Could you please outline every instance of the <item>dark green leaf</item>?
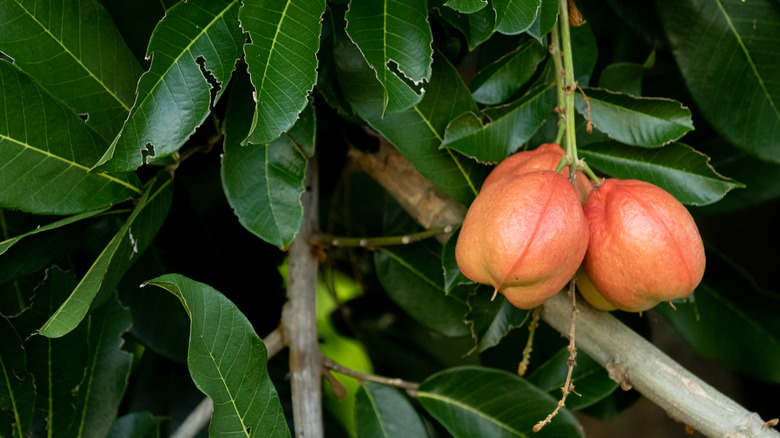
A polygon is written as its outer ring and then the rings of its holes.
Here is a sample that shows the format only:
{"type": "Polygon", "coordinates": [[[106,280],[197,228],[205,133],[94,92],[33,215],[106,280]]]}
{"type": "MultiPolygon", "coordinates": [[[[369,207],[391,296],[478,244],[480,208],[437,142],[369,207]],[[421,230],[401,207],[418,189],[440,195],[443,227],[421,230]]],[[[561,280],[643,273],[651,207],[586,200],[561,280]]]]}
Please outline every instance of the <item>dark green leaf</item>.
{"type": "Polygon", "coordinates": [[[100,3],[95,0],[82,0],[54,3],[43,7],[33,1],[0,1],[0,49],[14,59],[16,66],[29,75],[44,89],[75,112],[88,115],[87,125],[91,127],[109,143],[121,127],[133,103],[137,81],[142,72],[141,67],[126,45],[109,15],[100,3]]]}
{"type": "Polygon", "coordinates": [[[88,212],[68,217],[44,226],[40,226],[24,234],[0,242],[0,255],[5,254],[10,248],[23,239],[37,234],[67,226],[68,225],[92,217],[106,210],[105,208],[97,211],[88,212]]]}
{"type": "Polygon", "coordinates": [[[640,97],[594,88],[586,88],[585,92],[590,103],[590,114],[581,94],[577,92],[575,104],[578,112],[586,117],[591,116],[594,126],[614,139],[630,145],[649,147],[659,147],[677,140],[693,129],[690,110],[677,101],[664,98],[656,98],[640,97]]]}
{"type": "Polygon", "coordinates": [[[735,0],[704,1],[699,0],[657,1],[658,11],[678,66],[695,101],[713,128],[735,145],[764,160],[780,164],[780,83],[776,79],[780,61],[776,49],[780,44],[780,9],[774,0],[739,1],[735,0]]]}
{"type": "Polygon", "coordinates": [[[442,266],[444,273],[444,285],[446,293],[450,293],[456,286],[464,284],[474,284],[474,282],[465,277],[460,271],[455,258],[455,249],[460,230],[460,227],[458,227],[443,246],[442,253],[442,266]]]}
{"type": "Polygon", "coordinates": [[[724,177],[716,172],[709,163],[709,157],[682,143],[672,143],[662,148],[654,149],[637,148],[623,145],[612,141],[589,144],[580,149],[580,153],[586,160],[589,165],[611,176],[623,179],[640,179],[654,184],[669,192],[685,205],[707,205],[718,201],[732,189],[745,187],[740,183],[724,177]]]}
{"type": "Polygon", "coordinates": [[[489,39],[494,32],[496,17],[496,13],[493,7],[485,7],[474,13],[468,14],[463,14],[442,5],[441,4],[442,0],[432,0],[434,10],[438,11],[439,15],[447,22],[463,34],[466,38],[469,50],[473,51],[481,44],[489,39]]]}
{"type": "Polygon", "coordinates": [[[476,101],[485,104],[497,104],[505,101],[518,91],[534,74],[539,64],[545,57],[548,49],[535,40],[528,40],[509,53],[479,71],[469,84],[472,95],[476,101]]]}
{"type": "Polygon", "coordinates": [[[636,96],[641,96],[642,90],[642,80],[645,68],[641,64],[624,62],[607,65],[602,71],[599,78],[598,87],[636,96]]]}
{"type": "Polygon", "coordinates": [[[410,245],[382,248],[375,253],[374,259],[378,277],[388,295],[395,302],[414,319],[433,330],[450,337],[469,335],[469,329],[463,320],[468,310],[464,302],[445,292],[441,268],[441,248],[431,242],[419,242],[410,245]]]}
{"type": "Polygon", "coordinates": [[[270,143],[293,126],[300,112],[307,106],[309,92],[317,81],[317,61],[316,54],[320,46],[321,19],[325,8],[325,0],[295,0],[266,2],[257,0],[243,1],[239,15],[242,29],[248,32],[252,41],[244,47],[249,73],[255,88],[254,98],[256,103],[255,112],[247,141],[256,144],[270,143]]]}
{"type": "MultiPolygon", "coordinates": [[[[589,356],[581,351],[579,351],[576,358],[576,365],[572,374],[571,381],[577,394],[568,397],[566,401],[566,407],[571,410],[578,410],[595,404],[609,395],[618,388],[619,384],[611,379],[607,371],[589,356]]],[[[560,397],[561,391],[565,384],[568,371],[568,360],[570,355],[567,348],[563,348],[551,358],[541,365],[529,376],[528,380],[547,392],[553,397],[560,397]]]]}
{"type": "Polygon", "coordinates": [[[396,437],[413,438],[428,438],[427,433],[421,419],[408,400],[397,389],[371,382],[365,382],[358,391],[355,402],[355,422],[356,438],[392,438],[396,437]]]}
{"type": "Polygon", "coordinates": [[[233,303],[215,289],[177,274],[169,274],[155,279],[147,283],[165,289],[178,297],[191,319],[188,365],[193,380],[200,390],[214,401],[214,408],[208,432],[212,436],[236,435],[270,438],[290,436],[278,396],[267,372],[267,351],[262,341],[256,334],[251,324],[233,303]]]}
{"type": "Polygon", "coordinates": [[[445,6],[448,6],[462,13],[469,14],[476,12],[482,9],[489,4],[488,3],[487,0],[449,0],[444,3],[445,6]]]}
{"type": "Polygon", "coordinates": [[[528,141],[549,116],[555,104],[556,94],[554,84],[542,84],[532,89],[524,96],[509,104],[484,110],[484,115],[491,119],[487,125],[483,125],[478,115],[474,113],[467,113],[452,121],[447,127],[442,147],[447,147],[474,158],[480,162],[491,163],[499,162],[521,147],[524,143],[528,141]]]}
{"type": "Polygon", "coordinates": [[[707,252],[707,267],[703,281],[687,301],[675,302],[676,312],[671,306],[662,304],[656,308],[694,349],[704,356],[716,360],[759,380],[780,384],[780,369],[776,366],[780,361],[780,320],[777,316],[777,310],[780,306],[780,299],[777,294],[760,289],[748,274],[732,262],[713,252],[707,252]]]}
{"type": "MultiPolygon", "coordinates": [[[[244,227],[265,241],[280,247],[288,247],[300,227],[303,217],[303,208],[299,199],[304,189],[304,179],[306,160],[290,136],[284,135],[269,144],[241,144],[250,126],[252,113],[251,89],[244,76],[237,76],[229,101],[226,117],[226,139],[221,171],[222,184],[228,201],[244,227]]],[[[305,130],[313,140],[314,116],[302,119],[301,123],[310,126],[298,128],[301,139],[305,142],[305,130]]]]}
{"type": "Polygon", "coordinates": [[[159,438],[159,427],[162,422],[166,420],[164,417],[156,417],[147,412],[134,412],[125,415],[117,419],[113,424],[107,436],[109,438],[159,438]]]}
{"type": "Polygon", "coordinates": [[[32,375],[28,372],[27,361],[20,336],[9,320],[4,317],[0,316],[0,416],[9,416],[8,425],[13,426],[5,430],[4,421],[0,418],[0,435],[21,438],[27,437],[29,432],[33,416],[33,410],[36,400],[35,388],[32,375]]]}
{"type": "Polygon", "coordinates": [[[571,27],[571,37],[573,62],[574,66],[575,79],[580,86],[584,86],[588,85],[598,58],[598,45],[594,34],[589,23],[576,27],[571,27]]]}
{"type": "Polygon", "coordinates": [[[28,77],[8,62],[0,61],[0,208],[18,209],[39,214],[72,214],[104,208],[140,193],[138,178],[134,175],[114,175],[93,173],[88,170],[97,160],[105,147],[105,143],[96,132],[86,126],[76,114],[56,101],[28,77]]]}
{"type": "Polygon", "coordinates": [[[442,371],[432,376],[421,383],[418,393],[418,399],[424,408],[440,422],[455,438],[488,437],[494,438],[515,437],[581,437],[575,417],[566,409],[562,409],[551,422],[538,433],[532,432],[532,427],[555,409],[557,401],[543,391],[516,375],[495,369],[478,367],[460,367],[442,371]]]}
{"type": "Polygon", "coordinates": [[[400,111],[410,108],[421,100],[423,94],[416,89],[431,77],[432,51],[432,33],[427,19],[428,13],[426,4],[417,0],[352,0],[346,15],[347,24],[346,29],[348,35],[360,49],[363,56],[375,73],[384,90],[382,102],[382,113],[400,111]]]}
{"type": "Polygon", "coordinates": [[[531,311],[520,309],[511,304],[501,293],[494,299],[500,303],[500,306],[488,328],[481,334],[477,348],[477,352],[482,352],[499,344],[500,341],[512,330],[523,327],[528,320],[531,311]]]}
{"type": "Polygon", "coordinates": [[[207,116],[211,107],[224,91],[237,59],[242,56],[242,48],[245,38],[239,27],[238,18],[239,1],[192,0],[178,3],[167,11],[164,19],[157,25],[150,40],[147,54],[152,57],[151,67],[139,80],[137,98],[122,129],[96,166],[101,171],[122,171],[133,170],[150,161],[176,152],[207,116]]]}
{"type": "Polygon", "coordinates": [[[100,300],[113,293],[122,276],[133,263],[153,240],[166,216],[172,199],[172,181],[164,170],[153,180],[128,219],[95,261],[68,298],[39,330],[40,334],[49,337],[60,337],[74,329],[81,321],[100,292],[100,300]]]}
{"type": "Polygon", "coordinates": [[[538,13],[534,22],[528,30],[528,34],[539,40],[553,29],[557,21],[559,9],[559,0],[542,0],[539,13],[538,13]]]}
{"type": "Polygon", "coordinates": [[[493,0],[493,4],[496,14],[496,30],[504,34],[513,35],[523,32],[529,29],[534,22],[541,7],[541,0],[493,0]]]}
{"type": "Polygon", "coordinates": [[[137,0],[130,2],[123,0],[101,0],[102,4],[108,11],[128,46],[139,61],[144,61],[149,40],[156,25],[165,15],[165,11],[179,0],[137,0]]]}

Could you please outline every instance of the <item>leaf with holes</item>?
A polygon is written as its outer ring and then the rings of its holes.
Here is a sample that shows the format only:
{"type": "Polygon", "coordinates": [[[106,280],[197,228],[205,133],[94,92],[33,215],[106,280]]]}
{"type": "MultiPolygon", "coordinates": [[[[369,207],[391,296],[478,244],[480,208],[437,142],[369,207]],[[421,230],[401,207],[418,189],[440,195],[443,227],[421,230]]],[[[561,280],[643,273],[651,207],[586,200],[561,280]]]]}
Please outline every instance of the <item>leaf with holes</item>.
{"type": "Polygon", "coordinates": [[[611,176],[624,179],[640,179],[654,184],[669,192],[682,203],[688,205],[707,205],[722,199],[731,189],[745,187],[742,184],[718,174],[709,163],[709,157],[682,143],[673,143],[659,149],[649,149],[626,146],[616,142],[607,142],[588,144],[580,149],[580,155],[585,158],[589,165],[611,176]]]}
{"type": "Polygon", "coordinates": [[[0,118],[0,208],[17,209],[38,214],[73,214],[105,208],[141,193],[140,182],[134,174],[120,175],[100,174],[88,171],[98,159],[106,144],[98,134],[86,125],[77,115],[50,96],[37,84],[13,65],[5,61],[0,62],[0,111],[4,116],[0,118]]]}
{"type": "Polygon", "coordinates": [[[517,375],[496,369],[472,366],[447,369],[433,375],[421,383],[418,393],[418,399],[424,409],[441,423],[456,438],[486,437],[497,438],[507,438],[535,436],[542,437],[583,437],[577,426],[577,420],[567,409],[562,409],[551,422],[538,432],[532,432],[532,427],[556,408],[557,400],[517,375]]]}
{"type": "Polygon", "coordinates": [[[366,382],[359,388],[355,401],[355,425],[357,438],[392,438],[396,437],[413,438],[427,438],[428,435],[420,417],[406,398],[397,389],[371,382],[366,382]]]}
{"type": "Polygon", "coordinates": [[[529,29],[535,22],[541,7],[542,0],[493,0],[496,16],[496,30],[504,34],[512,35],[521,33],[529,29]]]}
{"type": "Polygon", "coordinates": [[[241,27],[250,35],[251,43],[245,45],[246,60],[255,90],[255,113],[248,138],[249,142],[259,145],[273,141],[294,124],[299,114],[307,105],[309,92],[317,81],[317,54],[320,44],[321,19],[325,9],[325,0],[298,0],[276,1],[245,0],[239,13],[241,27]]]}
{"type": "Polygon", "coordinates": [[[383,87],[382,113],[400,111],[410,108],[421,100],[423,94],[421,90],[422,83],[431,78],[432,50],[432,32],[427,20],[428,12],[425,2],[414,0],[351,0],[346,15],[346,31],[353,42],[357,45],[383,87]]]}
{"type": "Polygon", "coordinates": [[[150,244],[156,235],[166,216],[172,200],[172,181],[167,173],[162,171],[150,183],[148,188],[125,223],[103,250],[68,298],[39,329],[39,333],[47,337],[61,337],[73,330],[82,320],[92,305],[94,300],[99,297],[97,304],[111,295],[124,274],[150,244]]]}
{"type": "Polygon", "coordinates": [[[278,396],[267,372],[267,353],[264,345],[245,316],[223,295],[209,286],[177,274],[167,274],[146,283],[165,289],[178,297],[191,319],[190,340],[187,362],[190,374],[197,387],[214,401],[214,407],[209,428],[209,436],[253,436],[267,438],[284,438],[290,435],[278,396]]]}
{"type": "Polygon", "coordinates": [[[736,0],[693,0],[675,1],[665,0],[657,2],[659,16],[677,64],[698,107],[714,129],[738,147],[766,161],[780,164],[780,83],[777,79],[780,59],[777,55],[777,48],[780,44],[780,10],[776,0],[752,0],[747,2],[736,0]]]}
{"type": "Polygon", "coordinates": [[[631,145],[647,147],[659,147],[677,140],[694,129],[690,110],[677,101],[665,98],[638,97],[596,88],[586,88],[585,91],[590,105],[590,109],[580,93],[576,94],[575,104],[577,111],[585,117],[591,116],[594,127],[618,141],[631,145]]]}
{"type": "Polygon", "coordinates": [[[237,59],[241,57],[245,38],[238,24],[239,0],[193,0],[178,3],[167,11],[163,20],[158,23],[149,41],[148,56],[152,58],[151,68],[140,78],[136,100],[120,132],[98,163],[95,169],[104,172],[133,170],[150,161],[176,152],[208,115],[211,108],[224,91],[237,59]]]}
{"type": "MultiPolygon", "coordinates": [[[[303,219],[303,208],[299,199],[304,190],[304,181],[306,158],[288,133],[270,143],[240,145],[251,125],[252,115],[251,86],[246,75],[237,75],[233,84],[235,92],[230,94],[225,124],[226,128],[225,151],[222,161],[221,178],[226,197],[242,225],[248,230],[267,242],[282,248],[289,246],[299,229],[303,219]]],[[[308,126],[298,128],[297,132],[306,131],[309,135],[300,135],[301,142],[313,144],[314,123],[313,107],[309,107],[309,116],[301,119],[300,124],[308,126]]]]}
{"type": "Polygon", "coordinates": [[[31,0],[0,1],[0,49],[12,58],[17,67],[32,77],[38,85],[77,113],[85,114],[88,126],[92,127],[105,141],[110,142],[121,127],[133,103],[137,81],[142,72],[141,67],[127,46],[108,13],[97,0],[83,0],[50,3],[45,8],[31,0]]]}

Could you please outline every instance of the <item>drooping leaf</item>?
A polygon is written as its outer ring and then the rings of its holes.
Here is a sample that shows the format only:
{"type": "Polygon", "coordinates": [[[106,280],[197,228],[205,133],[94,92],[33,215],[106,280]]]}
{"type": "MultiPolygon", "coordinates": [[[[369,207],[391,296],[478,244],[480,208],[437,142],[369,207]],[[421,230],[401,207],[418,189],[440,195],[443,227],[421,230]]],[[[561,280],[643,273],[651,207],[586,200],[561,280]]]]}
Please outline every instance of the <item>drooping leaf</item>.
{"type": "Polygon", "coordinates": [[[577,111],[586,117],[590,114],[594,126],[614,139],[626,144],[647,147],[659,147],[677,140],[693,129],[690,110],[677,101],[671,99],[640,97],[594,88],[586,88],[585,92],[590,103],[590,113],[581,94],[577,93],[575,104],[577,111]]]}
{"type": "Polygon", "coordinates": [[[598,87],[636,96],[641,96],[642,90],[642,78],[645,70],[642,64],[625,62],[611,64],[605,67],[599,76],[598,87]]]}
{"type": "Polygon", "coordinates": [[[468,310],[464,302],[452,295],[448,295],[444,288],[441,267],[441,248],[430,242],[418,242],[408,245],[382,248],[374,254],[374,260],[378,277],[389,297],[414,319],[433,330],[450,337],[464,336],[469,335],[469,329],[463,320],[468,310]]]}
{"type": "Polygon", "coordinates": [[[0,61],[0,208],[16,209],[39,214],[73,214],[105,208],[142,192],[136,175],[113,175],[90,172],[89,168],[96,162],[105,147],[105,142],[74,113],[51,97],[26,75],[8,62],[0,61]]]}
{"type": "Polygon", "coordinates": [[[538,41],[528,40],[504,56],[480,70],[471,81],[469,85],[473,98],[478,102],[485,104],[498,104],[508,99],[522,87],[532,76],[540,63],[545,57],[547,53],[547,48],[542,46],[538,41]]]}
{"type": "Polygon", "coordinates": [[[146,283],[166,289],[178,297],[191,319],[189,352],[187,361],[191,376],[197,387],[214,401],[214,409],[209,428],[209,435],[274,438],[290,436],[279,399],[266,369],[267,357],[266,348],[248,320],[225,296],[209,286],[176,274],[168,274],[146,283]]]}
{"type": "Polygon", "coordinates": [[[527,31],[528,34],[539,40],[545,35],[552,31],[556,23],[559,10],[559,0],[542,0],[539,11],[534,22],[527,31]]]}
{"type": "Polygon", "coordinates": [[[497,369],[471,366],[448,369],[435,374],[421,383],[418,393],[418,399],[424,408],[457,438],[482,437],[493,437],[497,438],[538,436],[543,437],[581,437],[575,417],[566,409],[562,409],[550,423],[537,433],[532,432],[533,426],[548,415],[555,408],[557,401],[549,395],[520,377],[497,369]]]}
{"type": "Polygon", "coordinates": [[[143,74],[139,82],[136,100],[120,132],[98,163],[95,169],[104,172],[133,170],[150,161],[176,152],[207,116],[211,108],[224,91],[236,61],[241,55],[245,38],[238,24],[239,0],[194,0],[178,3],[167,11],[164,19],[159,22],[152,35],[147,54],[153,58],[150,69],[143,74]]]}
{"type": "Polygon", "coordinates": [[[488,40],[495,31],[496,13],[493,7],[485,7],[473,13],[467,14],[460,13],[448,7],[445,7],[442,0],[431,0],[433,9],[447,22],[463,34],[466,39],[470,51],[474,50],[481,44],[488,40]]]}
{"type": "MultiPolygon", "coordinates": [[[[268,144],[241,144],[251,126],[252,114],[251,88],[245,75],[237,75],[229,101],[226,116],[226,129],[225,152],[222,160],[221,173],[222,185],[228,201],[244,227],[265,241],[280,247],[288,247],[300,227],[303,217],[303,208],[300,201],[301,194],[304,190],[305,158],[289,135],[284,135],[268,144]]],[[[302,124],[310,121],[310,126],[299,128],[299,131],[306,131],[313,136],[314,126],[313,117],[301,120],[302,124]]]]}
{"type": "Polygon", "coordinates": [[[100,299],[104,299],[108,293],[112,293],[126,271],[153,240],[167,214],[172,198],[172,181],[164,170],[152,181],[125,223],[103,250],[68,298],[39,329],[39,333],[47,337],[60,337],[74,329],[81,321],[100,292],[100,299]]]}
{"type": "Polygon", "coordinates": [[[742,184],[718,174],[709,163],[709,157],[684,144],[675,142],[659,149],[649,149],[626,146],[613,141],[588,144],[579,149],[589,165],[611,176],[623,179],[640,179],[654,184],[673,194],[681,203],[689,205],[707,205],[718,201],[734,188],[745,187],[742,184]]]}
{"type": "Polygon", "coordinates": [[[356,438],[391,438],[395,437],[414,438],[427,438],[428,434],[419,416],[410,403],[397,389],[371,382],[365,382],[360,388],[356,396],[355,408],[356,438]]]}
{"type": "Polygon", "coordinates": [[[493,4],[496,14],[496,31],[510,35],[519,34],[529,29],[536,19],[541,7],[542,0],[493,0],[493,4]]]}
{"type": "Polygon", "coordinates": [[[28,436],[33,416],[33,411],[36,400],[35,388],[32,375],[28,371],[27,359],[22,345],[22,341],[17,331],[7,318],[0,316],[0,417],[6,417],[7,422],[0,418],[0,435],[21,438],[28,436]]]}
{"type": "Polygon", "coordinates": [[[476,12],[488,5],[487,0],[449,0],[444,3],[445,6],[448,6],[457,11],[462,13],[469,14],[476,12]]]}
{"type": "Polygon", "coordinates": [[[461,203],[467,204],[477,195],[479,185],[487,173],[485,168],[451,151],[438,149],[443,137],[445,128],[451,119],[464,112],[477,110],[477,106],[454,67],[438,52],[434,54],[433,74],[422,101],[409,110],[382,115],[382,88],[361,57],[358,49],[342,32],[338,33],[338,24],[334,24],[334,54],[339,71],[339,79],[347,99],[358,114],[387,139],[413,164],[420,173],[461,203]]]}
{"type": "MultiPolygon", "coordinates": [[[[571,377],[571,381],[578,395],[566,398],[566,407],[571,410],[578,410],[593,405],[608,396],[618,388],[619,384],[611,379],[607,371],[589,356],[581,351],[579,351],[576,358],[576,364],[571,377]]],[[[568,360],[570,355],[567,348],[563,348],[551,358],[534,370],[532,374],[528,376],[528,380],[540,388],[546,391],[553,397],[560,397],[561,391],[565,384],[568,371],[568,360]]]]}
{"type": "Polygon", "coordinates": [[[442,253],[442,266],[444,274],[444,283],[445,291],[449,294],[456,286],[464,284],[474,284],[474,282],[470,280],[462,274],[457,264],[455,256],[455,249],[460,230],[459,226],[452,234],[443,246],[442,253]]]}
{"type": "Polygon", "coordinates": [[[382,113],[400,111],[410,108],[422,99],[422,93],[416,89],[431,77],[432,51],[432,33],[427,19],[428,13],[426,3],[415,0],[351,0],[345,17],[347,22],[346,31],[350,38],[360,49],[363,56],[375,73],[384,90],[382,100],[382,113]]]}
{"type": "Polygon", "coordinates": [[[477,348],[477,352],[482,352],[497,345],[512,330],[523,327],[528,320],[530,311],[517,308],[508,301],[503,295],[499,295],[495,299],[500,302],[500,306],[488,328],[480,336],[477,348]]]}
{"type": "Polygon", "coordinates": [[[325,9],[325,0],[306,0],[268,1],[253,0],[244,1],[239,13],[242,29],[248,33],[252,41],[244,46],[248,70],[255,88],[254,96],[256,105],[247,140],[255,144],[270,143],[294,125],[299,113],[308,105],[308,95],[317,81],[317,61],[316,54],[320,46],[321,19],[325,9]]]}
{"type": "Polygon", "coordinates": [[[776,78],[780,60],[776,55],[776,48],[780,43],[780,10],[774,0],[759,0],[746,2],[735,0],[704,1],[700,0],[662,1],[657,3],[658,12],[678,66],[695,101],[713,128],[736,146],[764,160],[780,163],[780,85],[776,78]]]}
{"type": "Polygon", "coordinates": [[[159,432],[160,424],[167,419],[163,417],[155,416],[147,412],[132,412],[117,419],[113,424],[106,438],[159,438],[159,432]]]}
{"type": "Polygon", "coordinates": [[[82,0],[52,3],[45,7],[33,1],[22,0],[0,2],[0,50],[13,58],[16,66],[35,80],[38,85],[75,112],[88,115],[87,125],[94,129],[105,141],[110,142],[119,130],[133,103],[137,81],[142,72],[141,66],[130,51],[109,15],[97,0],[82,0]]]}
{"type": "Polygon", "coordinates": [[[484,115],[491,121],[485,126],[476,113],[467,113],[453,120],[447,127],[442,147],[450,148],[484,163],[495,163],[502,160],[518,149],[533,136],[533,135],[548,118],[555,104],[556,95],[554,83],[538,85],[527,92],[528,93],[512,103],[484,110],[484,115]]]}
{"type": "Polygon", "coordinates": [[[780,363],[780,320],[776,316],[776,309],[780,308],[780,299],[776,293],[762,290],[744,270],[731,261],[712,251],[707,251],[707,267],[703,281],[686,301],[675,303],[676,311],[668,305],[660,305],[656,308],[685,340],[701,355],[718,361],[759,380],[780,384],[780,369],[775,364],[780,363]]]}
{"type": "Polygon", "coordinates": [[[71,216],[34,229],[26,233],[0,242],[0,255],[4,254],[13,246],[23,239],[48,231],[60,228],[82,220],[90,218],[105,211],[105,209],[95,211],[87,212],[71,216]]]}

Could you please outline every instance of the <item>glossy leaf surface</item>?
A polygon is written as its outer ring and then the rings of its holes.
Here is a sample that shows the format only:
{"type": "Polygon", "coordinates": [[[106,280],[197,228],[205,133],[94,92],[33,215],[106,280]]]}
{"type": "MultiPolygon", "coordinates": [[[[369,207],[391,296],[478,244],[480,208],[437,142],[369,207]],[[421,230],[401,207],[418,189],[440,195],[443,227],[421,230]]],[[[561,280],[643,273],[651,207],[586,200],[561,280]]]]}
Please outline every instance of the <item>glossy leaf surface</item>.
{"type": "Polygon", "coordinates": [[[499,59],[480,70],[470,83],[469,87],[475,100],[484,104],[498,104],[508,99],[524,85],[532,76],[547,53],[547,49],[536,41],[529,40],[499,59]]]}
{"type": "Polygon", "coordinates": [[[356,397],[355,406],[356,438],[391,438],[395,437],[414,438],[427,438],[428,434],[419,416],[405,396],[397,389],[371,382],[367,382],[360,387],[356,397]]]}
{"type": "Polygon", "coordinates": [[[541,0],[493,0],[493,4],[496,14],[496,31],[510,35],[518,34],[529,29],[534,22],[541,7],[541,0]]]}

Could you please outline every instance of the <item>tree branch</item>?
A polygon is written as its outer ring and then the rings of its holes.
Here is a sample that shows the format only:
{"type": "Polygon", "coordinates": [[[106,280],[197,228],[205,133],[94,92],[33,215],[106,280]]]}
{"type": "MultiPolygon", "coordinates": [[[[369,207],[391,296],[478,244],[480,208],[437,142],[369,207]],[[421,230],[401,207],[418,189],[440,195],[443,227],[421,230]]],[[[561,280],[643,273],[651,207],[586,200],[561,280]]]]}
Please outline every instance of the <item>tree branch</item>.
{"type": "MultiPolygon", "coordinates": [[[[719,392],[685,369],[607,312],[599,311],[583,303],[578,316],[577,342],[579,347],[608,370],[612,379],[621,383],[624,388],[633,387],[666,411],[668,415],[710,437],[753,438],[779,438],[780,434],[777,430],[764,428],[765,421],[719,392]]],[[[410,163],[388,145],[382,144],[378,154],[371,155],[356,151],[350,152],[354,162],[373,177],[415,218],[426,228],[443,226],[461,222],[464,216],[465,207],[445,197],[426,180],[416,172],[410,163]],[[406,182],[405,178],[411,178],[413,183],[406,182]]],[[[564,294],[558,294],[544,304],[542,318],[561,333],[569,333],[571,304],[564,294]]]]}

